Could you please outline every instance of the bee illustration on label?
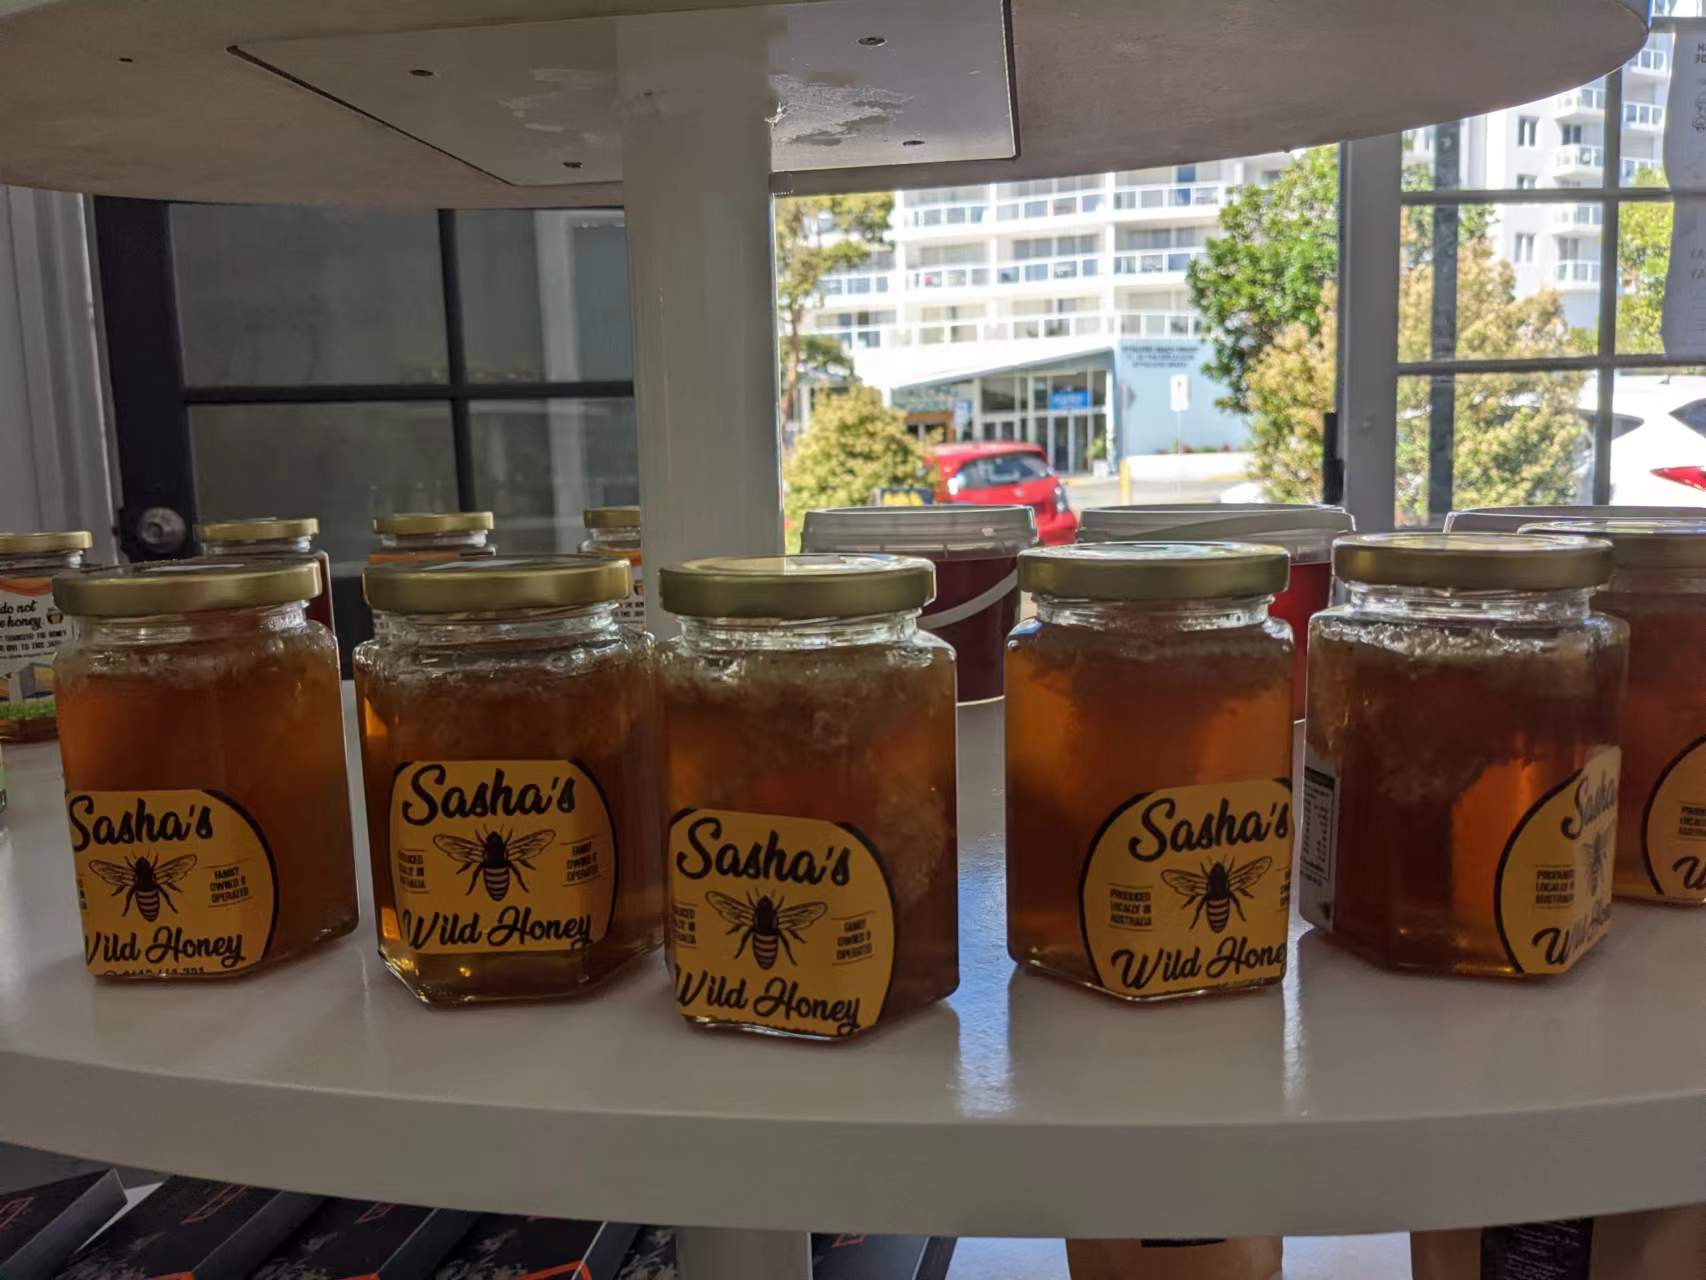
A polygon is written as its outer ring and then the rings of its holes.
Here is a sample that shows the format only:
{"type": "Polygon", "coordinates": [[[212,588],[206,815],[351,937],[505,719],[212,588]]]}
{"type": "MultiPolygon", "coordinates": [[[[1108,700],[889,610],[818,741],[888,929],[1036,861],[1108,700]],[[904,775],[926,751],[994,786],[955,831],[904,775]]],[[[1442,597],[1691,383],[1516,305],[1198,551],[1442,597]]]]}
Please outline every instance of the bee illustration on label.
{"type": "Polygon", "coordinates": [[[519,837],[494,829],[489,832],[476,831],[476,840],[470,840],[442,834],[433,837],[434,846],[456,861],[469,876],[466,897],[482,882],[491,902],[502,902],[510,890],[512,877],[524,893],[531,891],[522,873],[537,870],[533,860],[547,848],[556,836],[552,829],[545,829],[519,837]]]}
{"type": "Polygon", "coordinates": [[[1595,899],[1599,896],[1605,870],[1607,834],[1602,831],[1586,841],[1585,858],[1590,893],[1595,899]]]}
{"type": "Polygon", "coordinates": [[[1201,874],[1179,870],[1168,870],[1161,873],[1162,881],[1186,899],[1185,907],[1196,906],[1190,926],[1195,927],[1205,914],[1211,931],[1217,935],[1224,931],[1235,909],[1241,921],[1247,921],[1238,899],[1240,895],[1253,900],[1252,889],[1270,869],[1272,860],[1264,855],[1240,867],[1234,861],[1213,863],[1201,868],[1201,874]]]}
{"type": "Polygon", "coordinates": [[[823,917],[829,908],[825,902],[811,902],[792,907],[784,906],[784,899],[762,895],[743,903],[717,891],[707,891],[706,898],[713,908],[730,926],[729,935],[744,931],[734,956],[739,959],[749,941],[760,970],[770,970],[776,962],[779,946],[791,963],[797,963],[789,939],[803,943],[802,931],[823,917]]]}
{"type": "Polygon", "coordinates": [[[160,864],[157,855],[146,854],[118,863],[97,859],[90,861],[90,869],[105,882],[114,887],[113,897],[123,892],[125,900],[121,916],[127,915],[133,902],[144,921],[151,923],[157,921],[162,902],[176,914],[178,910],[171,893],[196,865],[197,857],[189,853],[160,864]]]}

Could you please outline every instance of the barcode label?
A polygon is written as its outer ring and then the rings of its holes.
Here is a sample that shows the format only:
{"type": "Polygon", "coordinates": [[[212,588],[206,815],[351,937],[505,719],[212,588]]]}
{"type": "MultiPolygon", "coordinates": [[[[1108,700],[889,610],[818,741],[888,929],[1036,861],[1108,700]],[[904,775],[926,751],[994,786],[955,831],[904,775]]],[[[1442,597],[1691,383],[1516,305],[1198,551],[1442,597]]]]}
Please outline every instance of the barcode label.
{"type": "Polygon", "coordinates": [[[1313,751],[1305,749],[1298,858],[1299,908],[1301,915],[1313,925],[1331,931],[1332,923],[1338,832],[1337,774],[1331,763],[1313,751]]]}

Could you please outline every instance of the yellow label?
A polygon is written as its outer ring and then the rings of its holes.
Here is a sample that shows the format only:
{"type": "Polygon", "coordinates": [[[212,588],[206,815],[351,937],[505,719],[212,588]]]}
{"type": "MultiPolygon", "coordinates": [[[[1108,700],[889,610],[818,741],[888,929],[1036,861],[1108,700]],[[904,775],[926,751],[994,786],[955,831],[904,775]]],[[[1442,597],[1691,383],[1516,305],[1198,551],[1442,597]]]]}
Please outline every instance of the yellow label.
{"type": "Polygon", "coordinates": [[[1605,934],[1612,899],[1620,752],[1614,747],[1596,752],[1582,769],[1561,781],[1529,810],[1507,844],[1499,865],[1495,887],[1495,919],[1506,951],[1518,972],[1539,974],[1565,971],[1605,934]]]}
{"type": "Polygon", "coordinates": [[[1286,962],[1292,837],[1291,792],[1288,780],[1260,780],[1167,788],[1137,795],[1112,813],[1091,847],[1082,878],[1081,921],[1085,944],[1100,986],[1123,997],[1152,996],[1243,984],[1284,976],[1286,962]]]}
{"type": "Polygon", "coordinates": [[[669,829],[668,850],[678,1006],[688,1016],[764,1026],[806,1035],[844,1037],[878,1022],[889,988],[895,940],[892,894],[877,851],[851,826],[821,820],[695,808],[675,816],[669,829]]]}
{"type": "Polygon", "coordinates": [[[422,954],[558,952],[589,948],[608,932],[616,895],[616,841],[608,807],[598,782],[578,764],[564,760],[461,761],[407,762],[395,774],[390,813],[390,861],[403,944],[422,954]]]}
{"type": "Polygon", "coordinates": [[[182,976],[231,974],[250,967],[264,957],[276,922],[277,894],[273,856],[262,829],[232,798],[207,790],[68,792],[67,811],[88,969],[99,976],[153,975],[182,976]]]}
{"type": "Polygon", "coordinates": [[[1664,896],[1697,901],[1706,895],[1706,737],[1691,743],[1666,767],[1647,802],[1642,824],[1642,853],[1647,874],[1656,891],[1664,896]]]}

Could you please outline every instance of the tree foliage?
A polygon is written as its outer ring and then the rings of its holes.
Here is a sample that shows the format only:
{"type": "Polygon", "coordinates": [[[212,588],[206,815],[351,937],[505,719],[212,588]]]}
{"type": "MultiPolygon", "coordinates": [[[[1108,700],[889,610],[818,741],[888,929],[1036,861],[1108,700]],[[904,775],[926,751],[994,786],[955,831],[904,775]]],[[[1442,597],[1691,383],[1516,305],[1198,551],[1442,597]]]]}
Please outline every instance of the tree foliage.
{"type": "MultiPolygon", "coordinates": [[[[1674,211],[1671,200],[1624,203],[1620,208],[1617,261],[1620,289],[1616,327],[1616,343],[1619,353],[1663,353],[1661,326],[1664,291],[1669,262],[1674,211]]],[[[1666,181],[1662,171],[1644,167],[1638,171],[1635,186],[1661,186],[1666,181]]]]}
{"type": "Polygon", "coordinates": [[[892,192],[804,197],[777,200],[775,210],[776,294],[782,334],[779,350],[781,365],[781,421],[791,420],[801,378],[809,372],[851,374],[853,365],[844,355],[836,362],[827,358],[826,345],[836,345],[831,338],[816,339],[803,331],[804,322],[825,274],[858,268],[885,239],[893,206],[892,192]]]}
{"type": "MultiPolygon", "coordinates": [[[[1455,384],[1453,482],[1455,506],[1568,502],[1577,497],[1589,436],[1577,403],[1586,374],[1579,371],[1459,374],[1455,384]]],[[[1336,297],[1329,284],[1313,323],[1300,321],[1284,327],[1254,361],[1249,374],[1253,469],[1270,501],[1320,501],[1321,416],[1333,406],[1336,297]]],[[[1477,234],[1459,235],[1457,357],[1535,358],[1570,350],[1571,337],[1557,292],[1550,290],[1517,299],[1513,267],[1496,256],[1485,230],[1472,226],[1477,234]]],[[[1397,514],[1414,523],[1426,519],[1431,404],[1429,378],[1400,378],[1397,408],[1397,514]]],[[[1423,360],[1431,357],[1432,252],[1421,221],[1406,219],[1401,233],[1403,269],[1399,290],[1399,360],[1423,360]]]]}
{"type": "Polygon", "coordinates": [[[1218,236],[1208,242],[1203,255],[1189,265],[1188,282],[1191,303],[1211,325],[1211,355],[1204,372],[1228,389],[1217,403],[1231,412],[1248,413],[1252,408],[1248,379],[1251,366],[1287,325],[1302,324],[1313,334],[1320,321],[1322,290],[1336,270],[1338,169],[1335,147],[1313,148],[1292,161],[1273,184],[1242,187],[1221,211],[1218,236]]]}
{"type": "Polygon", "coordinates": [[[790,543],[796,542],[806,512],[817,508],[867,504],[876,489],[934,484],[934,468],[925,446],[908,432],[904,413],[885,406],[875,388],[857,386],[817,398],[808,424],[784,464],[785,504],[790,543]]]}

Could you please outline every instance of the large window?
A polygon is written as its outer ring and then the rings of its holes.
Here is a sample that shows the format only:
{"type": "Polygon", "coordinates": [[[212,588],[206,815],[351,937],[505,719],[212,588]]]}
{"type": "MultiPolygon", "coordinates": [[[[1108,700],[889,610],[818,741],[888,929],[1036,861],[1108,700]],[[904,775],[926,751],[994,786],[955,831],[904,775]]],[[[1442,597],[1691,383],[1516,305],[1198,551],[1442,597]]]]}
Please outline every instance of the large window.
{"type": "MultiPolygon", "coordinates": [[[[1539,136],[1557,139],[1537,186],[1505,167],[1495,139],[1500,114],[1447,124],[1405,139],[1400,248],[1396,517],[1399,523],[1436,523],[1452,508],[1501,502],[1705,505],[1706,439],[1688,417],[1705,392],[1706,325],[1688,328],[1685,308],[1665,305],[1677,209],[1663,164],[1667,99],[1678,39],[1687,41],[1687,62],[1706,54],[1702,23],[1659,19],[1646,47],[1604,79],[1519,110],[1518,140],[1531,117],[1552,123],[1539,136]]],[[[1677,6],[1698,15],[1699,0],[1677,6]]]]}
{"type": "Polygon", "coordinates": [[[318,516],[331,564],[345,649],[368,629],[358,584],[375,516],[406,510],[491,509],[499,548],[518,551],[574,549],[583,536],[583,508],[638,501],[624,226],[619,211],[429,212],[177,204],[104,199],[97,202],[97,227],[122,485],[121,540],[133,558],[185,554],[196,522],[271,514],[318,516]]]}

